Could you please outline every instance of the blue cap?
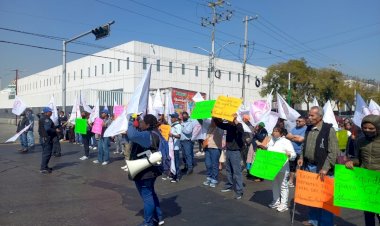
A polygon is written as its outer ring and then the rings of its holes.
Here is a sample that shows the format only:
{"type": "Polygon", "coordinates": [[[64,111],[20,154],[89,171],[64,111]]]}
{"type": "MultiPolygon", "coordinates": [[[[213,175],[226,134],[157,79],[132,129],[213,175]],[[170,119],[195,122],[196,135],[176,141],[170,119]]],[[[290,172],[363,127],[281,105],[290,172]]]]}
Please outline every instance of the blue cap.
{"type": "Polygon", "coordinates": [[[179,114],[176,112],[172,114],[169,114],[170,117],[175,118],[179,118],[179,114]]]}
{"type": "Polygon", "coordinates": [[[52,109],[49,107],[44,107],[42,111],[44,112],[42,113],[52,112],[52,109]]]}
{"type": "Polygon", "coordinates": [[[104,109],[100,112],[102,113],[109,114],[109,113],[108,109],[104,109]]]}

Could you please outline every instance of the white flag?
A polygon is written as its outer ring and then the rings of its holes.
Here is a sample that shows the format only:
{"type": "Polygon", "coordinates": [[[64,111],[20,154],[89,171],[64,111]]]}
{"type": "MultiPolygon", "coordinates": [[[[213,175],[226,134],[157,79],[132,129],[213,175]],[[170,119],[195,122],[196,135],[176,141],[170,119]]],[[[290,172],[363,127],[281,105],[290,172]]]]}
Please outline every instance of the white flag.
{"type": "Polygon", "coordinates": [[[265,115],[260,122],[263,122],[265,124],[265,128],[269,134],[272,134],[273,129],[276,125],[279,117],[279,114],[275,112],[271,111],[270,110],[269,114],[265,115]]]}
{"type": "Polygon", "coordinates": [[[319,106],[318,102],[315,96],[313,99],[312,106],[319,106]]]}
{"type": "Polygon", "coordinates": [[[96,102],[94,107],[92,109],[91,113],[89,117],[89,119],[91,123],[94,122],[97,117],[99,117],[100,110],[99,109],[99,97],[96,102]]]}
{"type": "Polygon", "coordinates": [[[365,116],[370,114],[370,111],[366,103],[359,93],[357,93],[356,96],[356,101],[355,110],[354,114],[353,121],[357,126],[361,127],[361,124],[362,120],[365,116]]]}
{"type": "Polygon", "coordinates": [[[52,113],[51,117],[50,117],[54,124],[54,125],[58,126],[58,113],[57,108],[55,102],[54,96],[51,96],[50,102],[48,103],[48,107],[52,109],[52,113]]]}
{"type": "Polygon", "coordinates": [[[110,137],[126,132],[128,128],[128,122],[126,112],[126,110],[125,107],[123,113],[116,118],[105,131],[104,133],[104,137],[110,137]]]}
{"type": "Polygon", "coordinates": [[[143,112],[145,114],[147,110],[148,105],[149,91],[150,87],[151,69],[151,65],[149,65],[149,66],[136,89],[132,96],[131,100],[129,102],[127,110],[127,115],[129,115],[135,113],[143,112]]]}
{"type": "Polygon", "coordinates": [[[156,111],[153,109],[153,100],[151,95],[149,95],[148,100],[148,108],[147,110],[148,114],[151,114],[157,117],[156,111]]]}
{"type": "Polygon", "coordinates": [[[6,141],[4,142],[6,143],[11,142],[15,142],[20,135],[29,129],[29,127],[33,124],[30,124],[16,134],[10,138],[6,141]]]}
{"type": "Polygon", "coordinates": [[[282,98],[280,94],[277,93],[277,102],[279,117],[287,120],[291,122],[295,122],[298,117],[299,119],[300,115],[296,110],[289,106],[287,102],[282,98]]]}
{"type": "Polygon", "coordinates": [[[265,100],[258,100],[253,102],[250,106],[250,121],[252,125],[255,125],[259,123],[260,121],[271,113],[272,103],[273,96],[271,91],[271,93],[267,95],[267,99],[265,100]]]}
{"type": "Polygon", "coordinates": [[[334,112],[333,112],[330,100],[328,100],[325,104],[323,108],[324,116],[323,115],[323,120],[325,123],[329,123],[332,124],[333,128],[337,131],[339,128],[338,124],[335,117],[334,112]]]}
{"type": "Polygon", "coordinates": [[[371,99],[369,105],[369,109],[371,113],[371,114],[376,115],[380,115],[380,107],[376,102],[371,99]]]}
{"type": "Polygon", "coordinates": [[[75,94],[75,99],[74,101],[72,110],[68,122],[75,125],[75,120],[76,118],[80,118],[81,117],[80,106],[80,101],[78,96],[76,95],[75,94]]]}
{"type": "Polygon", "coordinates": [[[92,111],[91,107],[88,106],[90,105],[88,105],[86,100],[85,99],[84,95],[81,93],[80,96],[80,105],[83,106],[84,111],[89,112],[87,113],[92,113],[92,111]]]}
{"type": "Polygon", "coordinates": [[[202,95],[198,92],[197,92],[192,99],[195,103],[196,102],[204,101],[204,99],[202,95]]]}
{"type": "Polygon", "coordinates": [[[168,91],[165,96],[166,101],[164,102],[166,102],[165,109],[165,115],[167,118],[169,124],[171,124],[170,114],[173,114],[175,112],[174,105],[172,99],[172,93],[169,91],[168,91]]]}
{"type": "Polygon", "coordinates": [[[153,102],[153,110],[157,112],[157,114],[162,114],[164,112],[164,108],[163,103],[161,98],[161,94],[159,89],[157,89],[153,102]]]}
{"type": "Polygon", "coordinates": [[[103,110],[107,110],[108,112],[108,106],[106,102],[104,102],[104,106],[103,110]]]}
{"type": "Polygon", "coordinates": [[[13,113],[19,116],[20,115],[23,113],[26,108],[26,104],[17,96],[15,96],[15,100],[13,104],[12,113],[13,113]]]}

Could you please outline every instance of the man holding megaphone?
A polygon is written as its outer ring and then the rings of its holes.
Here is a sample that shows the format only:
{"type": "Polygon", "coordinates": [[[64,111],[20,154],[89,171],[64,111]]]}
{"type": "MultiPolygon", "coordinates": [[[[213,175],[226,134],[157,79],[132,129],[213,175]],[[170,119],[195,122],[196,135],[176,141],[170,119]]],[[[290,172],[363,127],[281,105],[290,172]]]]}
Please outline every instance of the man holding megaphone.
{"type": "Polygon", "coordinates": [[[144,203],[144,221],[141,226],[163,225],[164,223],[162,213],[157,195],[155,191],[154,186],[157,177],[161,175],[161,172],[158,165],[162,158],[159,148],[160,141],[159,134],[157,127],[157,120],[154,115],[148,114],[141,119],[135,114],[134,114],[129,122],[127,133],[128,138],[133,143],[131,153],[130,161],[126,161],[128,168],[129,177],[134,180],[140,195],[144,203]]]}

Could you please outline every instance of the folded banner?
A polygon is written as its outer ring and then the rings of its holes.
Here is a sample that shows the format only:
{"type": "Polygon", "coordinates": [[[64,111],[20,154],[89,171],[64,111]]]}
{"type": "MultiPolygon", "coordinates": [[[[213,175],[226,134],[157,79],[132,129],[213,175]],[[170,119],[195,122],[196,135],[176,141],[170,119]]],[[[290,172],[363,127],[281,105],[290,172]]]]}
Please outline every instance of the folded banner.
{"type": "Polygon", "coordinates": [[[367,211],[376,213],[380,213],[380,172],[377,171],[354,167],[353,171],[352,169],[347,169],[344,165],[335,165],[334,192],[334,205],[349,208],[367,211]]]}
{"type": "Polygon", "coordinates": [[[255,157],[255,159],[249,172],[252,175],[265,179],[269,180],[273,180],[280,171],[288,159],[285,153],[281,153],[277,152],[264,150],[258,148],[255,157]]]}
{"type": "Polygon", "coordinates": [[[195,119],[204,119],[211,118],[211,114],[214,107],[216,101],[214,100],[209,100],[205,101],[196,102],[195,105],[195,106],[191,114],[190,118],[195,119]]]}
{"type": "Polygon", "coordinates": [[[102,129],[103,121],[101,118],[95,118],[95,120],[92,127],[92,131],[90,132],[93,132],[95,134],[100,134],[102,133],[102,129]]]}
{"type": "Polygon", "coordinates": [[[233,97],[219,96],[216,101],[212,112],[212,116],[215,117],[228,120],[229,121],[233,121],[233,114],[237,113],[238,110],[241,105],[242,101],[242,99],[233,97]]]}
{"type": "Polygon", "coordinates": [[[340,215],[340,207],[334,206],[333,202],[334,196],[333,198],[334,192],[334,179],[328,177],[324,177],[324,181],[321,181],[319,174],[305,171],[301,170],[297,170],[296,176],[297,180],[294,201],[300,204],[313,207],[322,208],[336,215],[340,215]]]}
{"type": "Polygon", "coordinates": [[[77,118],[75,121],[75,133],[83,134],[87,134],[87,119],[83,119],[77,118]]]}
{"type": "Polygon", "coordinates": [[[32,124],[30,124],[27,126],[19,132],[10,138],[6,141],[5,142],[5,143],[12,142],[16,141],[19,136],[26,131],[27,131],[32,124]]]}

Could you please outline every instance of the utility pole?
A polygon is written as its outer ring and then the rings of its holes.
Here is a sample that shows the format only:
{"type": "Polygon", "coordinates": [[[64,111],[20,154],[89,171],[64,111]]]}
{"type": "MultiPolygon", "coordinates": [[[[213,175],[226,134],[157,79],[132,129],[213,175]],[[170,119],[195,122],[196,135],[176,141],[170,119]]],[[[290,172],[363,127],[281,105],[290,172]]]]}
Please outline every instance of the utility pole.
{"type": "Polygon", "coordinates": [[[288,76],[288,99],[287,97],[288,101],[289,106],[291,106],[291,85],[290,84],[291,74],[289,71],[288,76]]]}
{"type": "MultiPolygon", "coordinates": [[[[14,71],[16,72],[15,83],[15,99],[18,93],[18,77],[19,75],[18,74],[19,70],[17,69],[14,71]]],[[[16,116],[16,127],[18,122],[18,119],[17,114],[16,116]]]]}
{"type": "Polygon", "coordinates": [[[212,16],[211,20],[207,18],[201,18],[201,25],[205,27],[209,25],[213,26],[212,27],[211,40],[211,52],[209,55],[209,71],[210,75],[209,82],[209,100],[210,100],[214,98],[214,88],[215,66],[215,28],[216,24],[222,21],[228,20],[232,17],[232,13],[234,13],[230,10],[227,10],[223,12],[219,13],[217,13],[216,7],[220,7],[224,4],[224,0],[219,0],[215,2],[209,2],[208,5],[211,8],[212,12],[212,16]]]}
{"type": "Polygon", "coordinates": [[[244,43],[244,47],[243,64],[242,69],[243,71],[242,76],[243,74],[242,87],[242,94],[243,104],[245,107],[245,83],[246,67],[247,57],[248,39],[248,22],[250,21],[259,18],[256,16],[254,17],[250,16],[252,17],[245,16],[245,17],[243,20],[243,21],[245,24],[245,28],[244,43]]]}

